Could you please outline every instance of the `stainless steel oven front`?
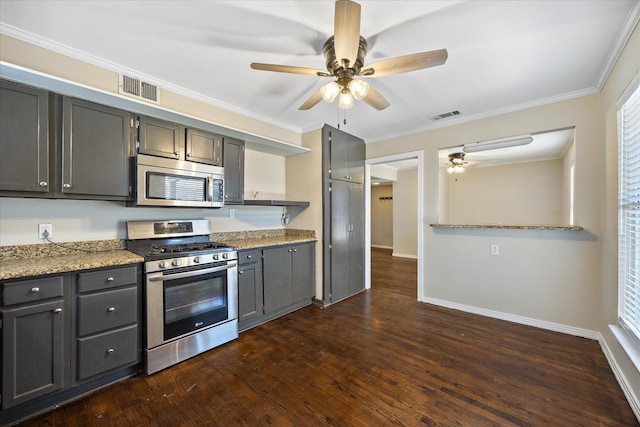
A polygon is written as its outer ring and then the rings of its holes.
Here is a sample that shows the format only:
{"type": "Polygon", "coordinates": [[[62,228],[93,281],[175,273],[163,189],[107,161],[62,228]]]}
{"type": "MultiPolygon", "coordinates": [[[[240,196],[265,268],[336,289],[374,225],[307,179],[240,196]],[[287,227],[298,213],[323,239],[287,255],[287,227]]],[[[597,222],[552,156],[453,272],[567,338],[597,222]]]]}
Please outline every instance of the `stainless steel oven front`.
{"type": "Polygon", "coordinates": [[[238,337],[237,321],[238,315],[237,300],[238,294],[237,271],[237,251],[229,251],[214,257],[221,261],[200,264],[198,259],[203,257],[196,257],[187,266],[181,265],[184,261],[178,259],[148,262],[146,266],[146,370],[147,374],[153,373],[238,337]],[[158,268],[161,271],[150,271],[158,268]]]}

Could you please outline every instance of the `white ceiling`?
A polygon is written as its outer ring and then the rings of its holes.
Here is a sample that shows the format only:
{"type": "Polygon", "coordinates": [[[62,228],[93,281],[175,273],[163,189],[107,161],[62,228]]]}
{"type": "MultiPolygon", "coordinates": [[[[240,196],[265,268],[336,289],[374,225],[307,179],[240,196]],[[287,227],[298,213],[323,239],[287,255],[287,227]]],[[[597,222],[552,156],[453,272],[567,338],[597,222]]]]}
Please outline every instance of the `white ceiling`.
{"type": "Polygon", "coordinates": [[[300,132],[320,127],[322,123],[336,125],[368,142],[597,92],[640,15],[639,0],[471,1],[384,1],[362,0],[361,34],[367,39],[370,48],[364,63],[407,54],[443,48],[448,49],[448,61],[441,66],[409,73],[368,80],[391,102],[391,107],[379,112],[360,101],[346,113],[346,126],[336,104],[322,102],[310,111],[299,111],[297,107],[329,80],[325,78],[251,70],[251,61],[325,69],[321,46],[333,32],[334,1],[131,1],[57,1],[1,0],[0,5],[0,32],[172,89],[197,94],[211,102],[300,132]],[[454,110],[461,111],[458,117],[434,121],[429,117],[454,110]]]}

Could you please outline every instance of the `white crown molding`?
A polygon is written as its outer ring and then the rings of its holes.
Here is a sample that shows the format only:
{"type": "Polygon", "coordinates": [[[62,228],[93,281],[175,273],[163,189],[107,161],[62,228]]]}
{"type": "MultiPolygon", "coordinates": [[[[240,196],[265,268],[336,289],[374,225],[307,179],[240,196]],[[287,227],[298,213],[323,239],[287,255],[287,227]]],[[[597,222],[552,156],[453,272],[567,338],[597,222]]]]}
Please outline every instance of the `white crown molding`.
{"type": "Polygon", "coordinates": [[[156,85],[162,89],[169,90],[177,94],[206,103],[213,106],[257,120],[300,134],[302,133],[302,129],[255,113],[201,94],[166,81],[160,80],[155,77],[104,59],[91,54],[45,38],[0,22],[0,33],[34,45],[120,74],[130,75],[156,85]]]}

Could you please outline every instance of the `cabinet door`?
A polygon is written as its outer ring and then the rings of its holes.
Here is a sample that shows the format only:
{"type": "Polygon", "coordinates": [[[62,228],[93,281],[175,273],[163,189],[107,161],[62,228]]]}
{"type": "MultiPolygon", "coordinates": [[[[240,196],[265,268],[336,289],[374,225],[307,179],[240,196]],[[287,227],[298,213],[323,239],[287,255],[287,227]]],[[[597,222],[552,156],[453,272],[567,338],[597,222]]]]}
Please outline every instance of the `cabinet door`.
{"type": "Polygon", "coordinates": [[[222,166],[222,154],[223,150],[222,143],[222,136],[210,133],[192,129],[187,129],[186,134],[186,160],[218,166],[222,166]]]}
{"type": "Polygon", "coordinates": [[[291,247],[285,246],[266,249],[263,252],[263,262],[264,312],[267,314],[289,305],[293,303],[292,286],[292,266],[291,247]]]}
{"type": "Polygon", "coordinates": [[[129,154],[132,132],[131,115],[127,112],[76,99],[65,97],[63,101],[62,158],[61,194],[97,196],[104,199],[125,200],[130,196],[130,163],[129,154]]]}
{"type": "Polygon", "coordinates": [[[330,302],[336,302],[350,296],[349,285],[349,245],[350,231],[349,196],[349,188],[352,184],[343,181],[333,180],[331,183],[331,226],[330,233],[331,245],[330,254],[331,263],[330,302]]]}
{"type": "Polygon", "coordinates": [[[20,191],[40,193],[46,193],[50,190],[49,173],[49,147],[48,132],[49,126],[48,111],[48,92],[4,81],[0,81],[0,191],[20,191]]]}
{"type": "Polygon", "coordinates": [[[357,183],[364,183],[364,177],[365,145],[363,140],[339,130],[325,126],[324,131],[326,133],[325,138],[329,144],[330,171],[331,169],[330,179],[339,180],[357,183]]]}
{"type": "Polygon", "coordinates": [[[63,305],[62,299],[50,302],[13,309],[5,310],[3,314],[3,379],[2,408],[6,409],[59,389],[63,387],[64,364],[63,336],[64,326],[62,309],[63,305]]]}
{"type": "Polygon", "coordinates": [[[348,166],[350,181],[357,183],[364,183],[364,166],[366,155],[365,151],[366,147],[364,141],[354,136],[349,135],[348,144],[348,166]]]}
{"type": "Polygon", "coordinates": [[[224,183],[225,187],[224,192],[225,194],[224,203],[233,204],[242,204],[244,197],[244,142],[230,138],[224,137],[223,154],[224,159],[223,163],[224,169],[225,179],[224,183]]]}
{"type": "Polygon", "coordinates": [[[293,302],[296,302],[308,299],[309,301],[314,295],[315,291],[314,287],[315,279],[315,252],[314,243],[305,243],[292,246],[292,258],[293,296],[293,302]]]}
{"type": "Polygon", "coordinates": [[[351,225],[349,229],[349,296],[364,290],[364,256],[365,252],[364,213],[364,186],[361,184],[349,184],[349,218],[351,225]]]}
{"type": "Polygon", "coordinates": [[[238,266],[238,273],[239,323],[239,327],[242,328],[243,323],[263,315],[263,303],[262,270],[259,263],[253,263],[238,266]]]}
{"type": "Polygon", "coordinates": [[[176,159],[183,159],[183,149],[185,138],[185,132],[184,127],[174,123],[166,122],[161,120],[143,116],[138,118],[138,152],[144,154],[152,155],[176,159]]]}

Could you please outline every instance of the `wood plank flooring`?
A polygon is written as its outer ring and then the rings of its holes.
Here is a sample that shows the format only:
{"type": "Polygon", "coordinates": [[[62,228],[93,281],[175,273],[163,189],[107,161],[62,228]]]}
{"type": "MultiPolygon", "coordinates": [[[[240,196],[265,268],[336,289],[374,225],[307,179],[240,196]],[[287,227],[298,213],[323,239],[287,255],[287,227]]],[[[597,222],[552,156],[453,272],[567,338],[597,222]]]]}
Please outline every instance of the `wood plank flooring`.
{"type": "Polygon", "coordinates": [[[416,302],[416,261],[392,258],[387,250],[372,250],[372,289],[324,309],[311,306],[241,334],[239,339],[156,374],[134,377],[26,422],[24,426],[337,426],[380,426],[393,425],[420,426],[639,426],[597,342],[416,302]]]}

